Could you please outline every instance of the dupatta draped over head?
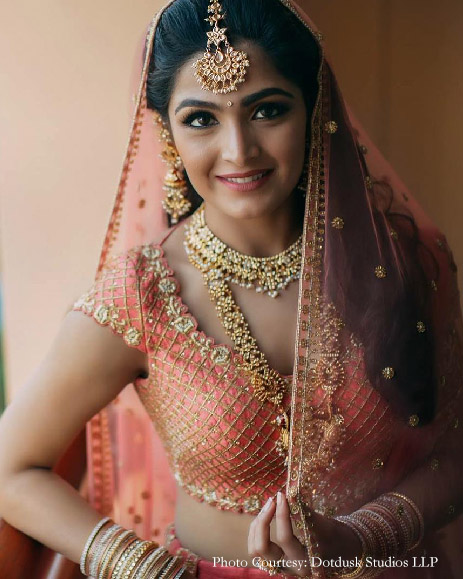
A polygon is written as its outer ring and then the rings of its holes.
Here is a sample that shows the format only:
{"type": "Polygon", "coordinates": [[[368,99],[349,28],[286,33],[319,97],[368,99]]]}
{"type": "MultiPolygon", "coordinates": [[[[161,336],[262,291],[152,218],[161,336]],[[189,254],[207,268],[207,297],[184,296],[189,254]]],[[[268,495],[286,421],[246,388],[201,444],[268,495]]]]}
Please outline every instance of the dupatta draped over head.
{"type": "MultiPolygon", "coordinates": [[[[319,48],[318,95],[311,122],[309,173],[304,216],[302,275],[300,281],[294,371],[291,394],[291,424],[286,489],[296,533],[312,555],[318,553],[308,517],[303,516],[308,507],[326,515],[347,514],[385,492],[401,487],[416,503],[424,515],[428,532],[424,545],[428,554],[440,557],[437,569],[417,570],[418,577],[461,577],[461,549],[457,540],[462,518],[454,520],[461,509],[462,471],[461,435],[462,323],[454,260],[445,238],[429,220],[346,107],[331,68],[324,55],[322,35],[293,0],[280,0],[313,36],[319,48]]],[[[175,486],[162,444],[132,386],[128,386],[115,400],[88,423],[88,498],[95,508],[146,538],[160,538],[174,516],[175,486]]],[[[147,105],[146,80],[158,21],[170,3],[153,20],[146,39],[132,125],[125,160],[98,267],[97,281],[112,262],[113,257],[135,246],[152,243],[168,225],[161,205],[163,177],[166,169],[160,158],[159,130],[147,105]]],[[[413,570],[394,569],[393,577],[404,577],[413,570]]],[[[114,330],[123,334],[123,326],[110,322],[114,330]]],[[[313,573],[323,578],[323,567],[313,573]]]]}

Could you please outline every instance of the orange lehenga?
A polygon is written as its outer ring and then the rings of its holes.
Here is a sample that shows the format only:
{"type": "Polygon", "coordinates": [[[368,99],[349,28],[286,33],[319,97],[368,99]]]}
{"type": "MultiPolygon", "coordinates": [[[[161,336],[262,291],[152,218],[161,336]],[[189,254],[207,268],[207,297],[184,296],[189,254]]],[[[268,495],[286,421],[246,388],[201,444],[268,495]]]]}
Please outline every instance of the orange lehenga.
{"type": "MultiPolygon", "coordinates": [[[[288,496],[296,532],[311,554],[316,554],[315,539],[303,514],[305,504],[326,515],[347,514],[407,480],[407,489],[424,514],[429,528],[423,543],[412,555],[438,555],[438,567],[385,570],[383,577],[463,577],[461,498],[462,481],[461,436],[463,353],[463,331],[455,265],[444,236],[432,224],[347,109],[324,53],[322,36],[298,6],[290,0],[281,0],[313,34],[320,49],[319,94],[312,118],[308,184],[304,220],[303,256],[293,376],[286,376],[287,390],[284,401],[291,418],[290,446],[287,460],[275,450],[279,435],[272,405],[255,399],[238,353],[205,335],[182,300],[178,282],[163,253],[162,242],[152,242],[159,232],[166,229],[159,198],[163,173],[158,136],[146,103],[145,83],[159,13],[149,28],[130,138],[120,182],[94,285],[73,306],[121,336],[128,345],[148,353],[150,376],[138,380],[88,423],[88,499],[98,510],[147,539],[163,539],[175,512],[175,482],[192,496],[214,508],[257,514],[267,498],[283,488],[288,496]],[[412,216],[427,257],[422,259],[428,307],[424,318],[413,321],[417,335],[432,336],[437,388],[435,417],[427,422],[419,397],[408,405],[399,395],[404,358],[386,340],[396,311],[388,309],[383,317],[384,349],[378,350],[377,381],[365,365],[365,348],[350,317],[354,305],[334,299],[344,290],[343,280],[354,281],[367,310],[370,297],[390,309],[389,297],[404,280],[402,230],[389,219],[392,214],[412,216]],[[391,194],[387,211],[374,201],[375,189],[385,182],[391,194]]],[[[316,568],[313,577],[325,577],[324,568],[316,568]]]]}

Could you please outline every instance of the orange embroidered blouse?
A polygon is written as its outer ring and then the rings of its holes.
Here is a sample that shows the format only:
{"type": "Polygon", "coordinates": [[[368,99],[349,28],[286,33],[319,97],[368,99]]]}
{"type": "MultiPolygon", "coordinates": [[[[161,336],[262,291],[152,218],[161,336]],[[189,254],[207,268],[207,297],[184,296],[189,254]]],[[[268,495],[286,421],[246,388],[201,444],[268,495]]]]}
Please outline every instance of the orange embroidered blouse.
{"type": "MultiPolygon", "coordinates": [[[[138,379],[134,386],[163,443],[176,480],[188,494],[219,508],[252,513],[258,512],[269,496],[284,488],[286,477],[284,458],[275,450],[280,430],[273,422],[275,418],[274,406],[267,402],[262,404],[252,395],[246,374],[240,367],[240,355],[225,345],[217,344],[198,329],[196,320],[188,311],[179,294],[179,285],[163,254],[162,245],[144,245],[112,259],[91,288],[73,305],[73,310],[79,310],[121,335],[127,344],[148,354],[150,371],[147,379],[138,379]]],[[[288,389],[283,404],[290,410],[290,377],[288,377],[288,389]]]]}
{"type": "MultiPolygon", "coordinates": [[[[257,514],[268,498],[286,486],[287,473],[284,458],[277,451],[280,429],[275,423],[275,407],[269,402],[259,402],[253,395],[247,375],[240,365],[242,357],[226,345],[219,344],[199,330],[197,322],[181,299],[178,282],[164,255],[162,244],[145,244],[112,258],[91,287],[73,306],[122,337],[128,345],[148,354],[150,377],[137,379],[134,386],[162,441],[173,473],[179,485],[190,495],[220,509],[257,514]]],[[[341,320],[327,306],[322,337],[329,352],[343,343],[343,350],[336,376],[326,370],[326,361],[320,360],[314,379],[315,390],[312,423],[326,420],[324,403],[331,383],[342,382],[335,395],[340,426],[316,439],[317,429],[308,430],[304,459],[307,472],[315,472],[308,479],[316,510],[329,514],[352,510],[379,492],[383,482],[388,484],[388,461],[391,461],[391,477],[402,475],[393,466],[395,454],[406,452],[409,444],[414,445],[414,435],[394,418],[387,404],[371,386],[365,376],[361,346],[345,329],[341,320]],[[319,471],[325,473],[321,479],[314,474],[319,471]]],[[[289,416],[291,404],[291,377],[286,377],[288,387],[283,402],[289,416]]]]}

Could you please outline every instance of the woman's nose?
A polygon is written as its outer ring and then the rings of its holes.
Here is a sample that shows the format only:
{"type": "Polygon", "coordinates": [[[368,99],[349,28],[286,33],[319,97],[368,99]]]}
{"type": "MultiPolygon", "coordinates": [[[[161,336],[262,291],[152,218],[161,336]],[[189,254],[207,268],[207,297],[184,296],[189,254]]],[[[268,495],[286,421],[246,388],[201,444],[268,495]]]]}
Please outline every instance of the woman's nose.
{"type": "Polygon", "coordinates": [[[231,163],[238,167],[245,167],[249,166],[249,161],[258,157],[260,153],[260,147],[255,135],[248,127],[244,127],[238,123],[224,129],[222,137],[222,159],[231,163]]]}

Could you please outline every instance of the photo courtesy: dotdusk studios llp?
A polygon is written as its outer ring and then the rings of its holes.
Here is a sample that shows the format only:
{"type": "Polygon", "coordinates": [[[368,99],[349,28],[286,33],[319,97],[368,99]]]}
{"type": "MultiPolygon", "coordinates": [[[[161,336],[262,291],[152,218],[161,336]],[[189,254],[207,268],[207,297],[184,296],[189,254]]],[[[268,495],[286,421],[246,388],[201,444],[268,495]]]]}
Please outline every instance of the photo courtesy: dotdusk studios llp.
{"type": "MultiPolygon", "coordinates": [[[[413,557],[409,559],[401,559],[392,557],[382,560],[367,556],[365,559],[365,568],[404,568],[408,567],[417,568],[432,568],[437,566],[438,562],[438,557],[427,556],[413,557]]],[[[360,564],[360,558],[346,560],[341,558],[325,560],[318,557],[313,557],[310,561],[310,567],[315,568],[320,567],[336,569],[344,568],[345,569],[358,568],[360,564]]],[[[271,561],[265,560],[265,564],[270,564],[274,567],[281,568],[296,568],[299,570],[308,567],[308,562],[303,560],[295,561],[279,560],[271,561]]],[[[248,567],[248,561],[238,559],[228,560],[221,557],[214,557],[213,562],[214,566],[218,565],[232,567],[248,567]]],[[[255,557],[252,561],[252,565],[257,568],[261,568],[262,560],[260,557],[255,557]]]]}

